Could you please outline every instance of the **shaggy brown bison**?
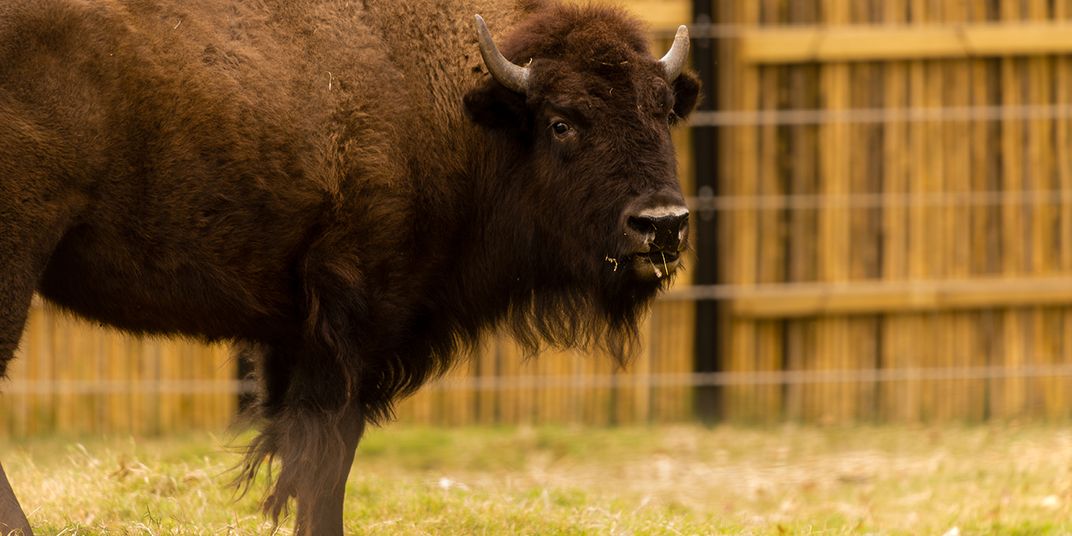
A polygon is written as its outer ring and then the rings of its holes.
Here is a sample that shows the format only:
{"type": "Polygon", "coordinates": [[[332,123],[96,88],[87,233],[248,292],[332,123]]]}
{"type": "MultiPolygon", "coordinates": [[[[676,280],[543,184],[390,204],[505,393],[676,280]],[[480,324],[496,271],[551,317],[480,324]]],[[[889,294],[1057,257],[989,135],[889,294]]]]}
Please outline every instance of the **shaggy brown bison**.
{"type": "MultiPolygon", "coordinates": [[[[689,39],[683,30],[662,60],[651,56],[641,24],[617,9],[523,0],[3,0],[0,11],[0,373],[15,352],[34,290],[58,307],[130,332],[234,341],[255,364],[261,388],[254,421],[260,430],[240,468],[239,483],[248,483],[265,460],[281,465],[263,508],[276,519],[295,497],[298,533],[340,534],[344,483],[365,425],[389,418],[393,402],[447,368],[490,328],[503,327],[527,347],[599,345],[624,360],[640,314],[676,269],[686,243],[687,215],[676,174],[670,127],[694,108],[699,82],[683,69],[689,39]]],[[[0,471],[0,518],[8,526],[29,529],[0,471]]]]}

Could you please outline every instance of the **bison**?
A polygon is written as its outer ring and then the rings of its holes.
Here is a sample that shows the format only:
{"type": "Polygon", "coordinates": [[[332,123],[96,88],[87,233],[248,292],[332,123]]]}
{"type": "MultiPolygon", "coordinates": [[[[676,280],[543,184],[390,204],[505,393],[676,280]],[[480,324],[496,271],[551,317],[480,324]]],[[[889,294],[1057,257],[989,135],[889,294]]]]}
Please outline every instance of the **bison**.
{"type": "MultiPolygon", "coordinates": [[[[389,420],[394,402],[453,365],[489,330],[502,328],[531,350],[547,345],[603,348],[622,362],[629,356],[640,316],[683,261],[688,214],[677,179],[670,127],[693,111],[700,84],[685,67],[689,41],[684,26],[661,60],[650,54],[642,24],[617,8],[524,0],[3,0],[0,11],[0,374],[14,354],[34,292],[62,309],[129,332],[234,342],[254,364],[260,392],[251,417],[259,432],[238,470],[239,485],[248,484],[264,462],[281,466],[262,507],[276,522],[294,498],[298,534],[341,534],[345,481],[366,424],[389,420]]],[[[0,520],[9,528],[30,529],[0,469],[0,520]]]]}

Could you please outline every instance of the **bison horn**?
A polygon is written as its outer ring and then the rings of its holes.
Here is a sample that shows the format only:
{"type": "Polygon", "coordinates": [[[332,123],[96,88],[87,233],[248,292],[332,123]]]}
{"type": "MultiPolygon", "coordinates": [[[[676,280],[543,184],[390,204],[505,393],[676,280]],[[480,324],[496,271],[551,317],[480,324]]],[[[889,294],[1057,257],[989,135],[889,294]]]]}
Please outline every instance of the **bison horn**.
{"type": "Polygon", "coordinates": [[[513,91],[524,94],[527,90],[530,70],[526,67],[516,65],[503,56],[496,46],[484,20],[480,15],[475,15],[481,55],[490,73],[500,84],[513,91]]]}
{"type": "Polygon", "coordinates": [[[678,29],[672,47],[659,62],[663,67],[668,78],[672,81],[678,78],[684,67],[686,62],[690,45],[690,41],[688,29],[685,25],[681,25],[678,29]]]}

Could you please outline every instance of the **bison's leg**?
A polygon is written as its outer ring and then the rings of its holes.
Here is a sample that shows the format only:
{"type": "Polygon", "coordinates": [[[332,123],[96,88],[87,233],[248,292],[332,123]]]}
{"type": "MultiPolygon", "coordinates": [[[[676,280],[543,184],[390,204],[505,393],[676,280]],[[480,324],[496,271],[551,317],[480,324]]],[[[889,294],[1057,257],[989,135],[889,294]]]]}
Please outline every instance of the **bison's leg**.
{"type": "Polygon", "coordinates": [[[329,412],[308,407],[289,406],[281,413],[270,417],[251,446],[247,467],[251,462],[255,468],[247,476],[252,477],[257,463],[266,457],[278,460],[281,466],[274,486],[264,503],[264,512],[278,522],[280,515],[286,511],[289,500],[295,498],[297,505],[296,533],[303,535],[342,535],[344,487],[354,458],[354,452],[364,430],[365,422],[359,411],[350,408],[329,412]]]}
{"type": "MultiPolygon", "coordinates": [[[[6,377],[7,368],[19,343],[38,278],[42,272],[52,249],[58,241],[60,233],[56,227],[50,229],[47,211],[40,220],[35,220],[32,215],[23,213],[28,208],[25,196],[10,195],[10,191],[15,189],[10,184],[0,183],[0,378],[6,377]]],[[[31,534],[28,522],[4,473],[0,467],[0,534],[18,533],[31,534]]],[[[2,172],[5,164],[0,158],[0,181],[4,179],[2,172]]],[[[5,143],[0,135],[0,144],[5,143]]]]}
{"type": "Polygon", "coordinates": [[[279,347],[267,350],[258,362],[258,374],[263,390],[258,410],[261,423],[261,432],[249,447],[242,477],[247,482],[254,477],[261,462],[267,459],[277,461],[281,466],[275,483],[263,505],[265,513],[278,522],[293,497],[297,504],[296,533],[307,535],[341,535],[345,484],[354,456],[354,452],[365,428],[365,419],[356,401],[342,393],[338,375],[332,371],[335,361],[330,359],[317,361],[314,353],[292,352],[279,347]]]}
{"type": "MultiPolygon", "coordinates": [[[[328,459],[320,461],[322,467],[309,471],[304,478],[310,478],[312,474],[322,474],[326,480],[319,482],[311,482],[311,486],[298,487],[297,498],[297,517],[296,528],[298,533],[314,535],[343,535],[343,523],[345,486],[354,459],[355,451],[363,433],[366,423],[358,411],[345,411],[341,413],[334,432],[340,443],[335,449],[330,449],[328,459]]],[[[302,472],[308,470],[298,465],[297,471],[302,472]]]]}
{"type": "MultiPolygon", "coordinates": [[[[69,226],[85,206],[84,198],[73,185],[76,181],[68,175],[53,169],[65,169],[69,172],[79,166],[65,167],[61,162],[64,153],[59,139],[28,121],[4,99],[4,94],[0,91],[0,378],[5,378],[8,364],[13,357],[22,333],[34,291],[52,253],[69,226]]],[[[0,469],[0,526],[4,535],[19,529],[30,535],[28,523],[4,474],[0,469]]]]}
{"type": "Polygon", "coordinates": [[[28,521],[20,506],[3,470],[2,466],[0,466],[0,534],[6,535],[14,533],[18,535],[20,530],[23,535],[28,536],[32,534],[28,521]]]}
{"type": "MultiPolygon", "coordinates": [[[[13,357],[19,342],[32,296],[34,285],[30,263],[25,261],[26,252],[15,249],[16,245],[8,240],[12,235],[9,222],[5,220],[4,201],[0,192],[0,377],[4,377],[8,364],[13,357]]],[[[2,468],[0,466],[0,534],[6,535],[13,531],[21,531],[27,535],[31,534],[30,527],[2,468]]]]}

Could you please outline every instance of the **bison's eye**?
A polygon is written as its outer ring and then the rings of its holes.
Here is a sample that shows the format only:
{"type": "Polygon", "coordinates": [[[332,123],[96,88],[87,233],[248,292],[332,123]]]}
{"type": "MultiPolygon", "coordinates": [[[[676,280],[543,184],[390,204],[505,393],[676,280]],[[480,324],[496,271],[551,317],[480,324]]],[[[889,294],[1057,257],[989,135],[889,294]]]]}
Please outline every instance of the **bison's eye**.
{"type": "Polygon", "coordinates": [[[561,120],[556,120],[551,123],[550,128],[556,138],[564,139],[573,134],[573,127],[561,120]]]}

